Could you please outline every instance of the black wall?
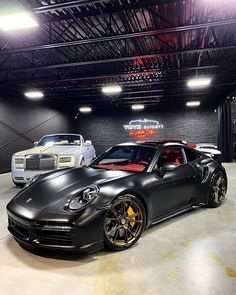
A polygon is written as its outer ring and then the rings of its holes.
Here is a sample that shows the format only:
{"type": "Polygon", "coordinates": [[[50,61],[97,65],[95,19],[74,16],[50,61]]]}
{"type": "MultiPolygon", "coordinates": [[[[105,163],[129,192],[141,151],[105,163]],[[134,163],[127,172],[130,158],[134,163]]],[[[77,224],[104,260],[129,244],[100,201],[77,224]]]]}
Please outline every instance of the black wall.
{"type": "Polygon", "coordinates": [[[62,132],[73,132],[74,130],[71,119],[65,114],[63,114],[56,110],[48,107],[42,106],[35,102],[28,102],[19,98],[19,101],[14,97],[8,94],[7,97],[0,97],[0,173],[6,172],[10,170],[10,166],[12,154],[19,151],[33,147],[33,142],[39,139],[46,134],[62,132]]]}
{"type": "Polygon", "coordinates": [[[93,113],[85,115],[80,115],[76,121],[76,132],[82,134],[87,139],[92,140],[98,154],[104,151],[111,146],[118,143],[139,140],[128,137],[128,132],[124,130],[123,125],[128,124],[130,120],[145,119],[157,120],[160,124],[164,124],[164,129],[158,130],[158,134],[152,137],[146,138],[146,140],[171,139],[180,139],[195,143],[205,142],[217,144],[217,115],[212,109],[210,110],[199,109],[195,110],[183,109],[185,110],[167,111],[162,111],[159,113],[158,111],[138,112],[137,113],[120,111],[109,113],[99,113],[95,114],[93,113]]]}
{"type": "Polygon", "coordinates": [[[146,140],[171,139],[180,139],[195,143],[204,142],[217,143],[217,114],[212,110],[197,109],[195,110],[185,109],[172,111],[148,109],[140,112],[130,112],[118,108],[103,113],[94,111],[89,114],[79,114],[78,119],[74,120],[74,113],[64,109],[58,110],[54,107],[50,107],[34,102],[28,102],[23,98],[19,99],[9,94],[4,96],[0,94],[0,173],[9,171],[12,154],[19,151],[33,147],[33,141],[40,139],[44,134],[67,132],[73,132],[82,134],[84,138],[92,140],[98,154],[103,152],[112,145],[123,142],[140,140],[128,137],[128,131],[122,126],[128,124],[131,120],[144,119],[157,120],[159,123],[164,125],[164,129],[159,129],[158,134],[152,137],[146,138],[146,140]]]}

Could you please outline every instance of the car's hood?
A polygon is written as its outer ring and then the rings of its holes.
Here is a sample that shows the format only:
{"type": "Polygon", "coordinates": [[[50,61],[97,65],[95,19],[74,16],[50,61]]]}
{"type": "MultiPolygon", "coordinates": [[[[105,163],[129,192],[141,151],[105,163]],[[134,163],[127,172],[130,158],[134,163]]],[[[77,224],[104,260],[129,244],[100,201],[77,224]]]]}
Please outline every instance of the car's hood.
{"type": "Polygon", "coordinates": [[[73,195],[87,186],[96,184],[101,186],[110,181],[134,175],[135,172],[120,171],[114,170],[95,169],[86,167],[77,168],[50,173],[49,175],[45,177],[41,176],[38,181],[32,184],[27,188],[22,191],[14,198],[14,202],[23,207],[30,210],[37,211],[41,211],[46,209],[49,212],[55,213],[56,210],[58,214],[63,213],[63,207],[68,199],[70,199],[73,195]]]}
{"type": "Polygon", "coordinates": [[[72,154],[79,151],[81,149],[82,152],[82,147],[80,146],[65,146],[61,145],[63,146],[58,146],[48,147],[42,146],[36,147],[26,150],[16,153],[15,156],[23,156],[35,154],[52,154],[56,155],[65,154],[72,154]]]}

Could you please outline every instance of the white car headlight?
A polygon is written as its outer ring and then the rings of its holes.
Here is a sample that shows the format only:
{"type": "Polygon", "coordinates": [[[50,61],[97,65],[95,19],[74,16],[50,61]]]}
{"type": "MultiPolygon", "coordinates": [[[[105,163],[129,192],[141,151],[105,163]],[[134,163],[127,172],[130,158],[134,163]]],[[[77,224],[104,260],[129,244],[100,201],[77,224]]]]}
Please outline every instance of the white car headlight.
{"type": "Polygon", "coordinates": [[[97,186],[90,186],[81,191],[73,196],[68,205],[70,210],[77,210],[81,209],[93,201],[98,195],[99,191],[99,187],[97,186]]]}
{"type": "Polygon", "coordinates": [[[24,157],[21,157],[13,156],[12,163],[13,167],[15,167],[17,169],[23,169],[24,167],[24,157]]]}
{"type": "Polygon", "coordinates": [[[15,158],[15,165],[23,165],[24,163],[24,158],[15,158]]]}

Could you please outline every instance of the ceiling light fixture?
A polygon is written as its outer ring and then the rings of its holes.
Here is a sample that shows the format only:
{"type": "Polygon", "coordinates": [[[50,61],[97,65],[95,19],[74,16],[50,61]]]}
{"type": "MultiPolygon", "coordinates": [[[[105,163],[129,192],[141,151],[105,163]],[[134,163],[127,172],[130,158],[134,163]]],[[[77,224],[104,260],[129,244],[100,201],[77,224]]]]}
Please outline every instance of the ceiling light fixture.
{"type": "Polygon", "coordinates": [[[102,89],[102,92],[105,94],[118,94],[122,92],[122,90],[121,86],[117,85],[112,85],[108,86],[104,86],[102,89]]]}
{"type": "Polygon", "coordinates": [[[191,107],[196,107],[200,105],[202,103],[199,101],[190,101],[186,103],[186,106],[191,107]]]}
{"type": "Polygon", "coordinates": [[[83,107],[81,107],[80,106],[79,111],[83,113],[88,113],[92,111],[92,108],[87,106],[83,107]]]}
{"type": "Polygon", "coordinates": [[[144,105],[142,104],[134,104],[136,105],[132,105],[131,108],[134,110],[143,110],[144,109],[144,105]]]}
{"type": "Polygon", "coordinates": [[[197,79],[192,79],[187,82],[187,86],[193,88],[197,88],[209,86],[211,82],[211,79],[209,78],[195,78],[197,79]]]}
{"type": "Polygon", "coordinates": [[[29,98],[30,99],[40,99],[44,97],[44,93],[42,91],[34,90],[30,90],[24,93],[25,97],[29,98]]]}
{"type": "Polygon", "coordinates": [[[9,31],[27,28],[34,27],[38,26],[38,25],[37,21],[30,16],[27,12],[22,12],[18,13],[15,13],[7,15],[1,15],[0,18],[0,29],[4,30],[5,31],[9,31]]]}

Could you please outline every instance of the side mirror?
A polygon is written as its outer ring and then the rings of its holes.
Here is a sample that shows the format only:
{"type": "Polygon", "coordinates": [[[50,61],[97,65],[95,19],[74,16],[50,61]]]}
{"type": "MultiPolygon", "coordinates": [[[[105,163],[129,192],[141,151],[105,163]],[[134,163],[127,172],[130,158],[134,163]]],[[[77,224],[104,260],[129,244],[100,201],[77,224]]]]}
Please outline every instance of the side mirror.
{"type": "Polygon", "coordinates": [[[157,173],[158,171],[159,176],[163,177],[165,173],[169,171],[173,171],[178,165],[174,163],[170,162],[166,162],[168,163],[164,163],[158,170],[157,168],[157,173]]]}
{"type": "Polygon", "coordinates": [[[36,147],[39,142],[37,141],[34,142],[34,147],[36,147]]]}
{"type": "Polygon", "coordinates": [[[86,140],[85,143],[85,145],[89,146],[92,145],[92,141],[90,140],[86,140]]]}

